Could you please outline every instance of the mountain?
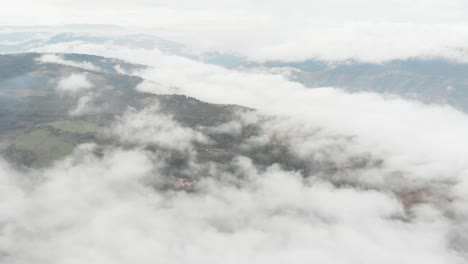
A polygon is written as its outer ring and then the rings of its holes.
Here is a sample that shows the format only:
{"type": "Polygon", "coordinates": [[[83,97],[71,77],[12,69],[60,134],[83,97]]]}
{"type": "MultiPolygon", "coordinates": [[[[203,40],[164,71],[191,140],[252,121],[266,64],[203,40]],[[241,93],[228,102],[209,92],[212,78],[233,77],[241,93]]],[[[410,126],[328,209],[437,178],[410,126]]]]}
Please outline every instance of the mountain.
{"type": "Polygon", "coordinates": [[[68,25],[61,27],[41,27],[37,26],[25,27],[20,27],[0,26],[0,53],[10,54],[13,53],[24,53],[39,49],[53,45],[76,43],[84,43],[100,45],[112,45],[116,46],[150,50],[156,48],[164,52],[195,57],[194,55],[186,52],[187,48],[184,46],[175,42],[160,38],[150,35],[138,33],[130,33],[123,31],[118,27],[110,25],[68,25]],[[96,34],[96,32],[107,32],[104,34],[96,34]]]}
{"type": "MultiPolygon", "coordinates": [[[[287,66],[300,70],[295,72],[293,79],[310,87],[318,87],[325,86],[338,87],[352,92],[369,91],[381,93],[397,94],[406,98],[420,100],[427,103],[444,104],[448,104],[465,111],[468,111],[468,77],[466,74],[468,71],[468,64],[464,63],[460,63],[439,59],[411,59],[407,60],[395,60],[378,64],[355,62],[342,63],[334,65],[328,65],[322,62],[308,62],[301,64],[293,64],[287,66]]],[[[279,64],[269,64],[269,66],[277,67],[279,64]]]]}
{"type": "MultiPolygon", "coordinates": [[[[325,178],[329,182],[338,186],[348,186],[357,184],[353,180],[342,176],[351,172],[381,167],[384,161],[365,153],[357,153],[343,159],[336,158],[326,153],[317,153],[317,157],[301,157],[289,140],[288,131],[270,125],[282,123],[276,117],[264,116],[249,108],[235,105],[224,105],[207,103],[184,95],[170,94],[155,94],[139,91],[138,87],[144,80],[140,77],[122,73],[122,69],[139,69],[147,66],[130,64],[119,60],[81,54],[51,54],[26,53],[0,56],[0,152],[5,159],[18,168],[26,169],[47,167],[58,161],[66,158],[80,146],[94,144],[93,153],[98,157],[109,148],[138,149],[158,153],[165,162],[164,174],[168,177],[169,184],[157,186],[192,189],[197,178],[211,175],[209,171],[193,171],[193,162],[223,167],[227,172],[232,161],[241,156],[249,158],[257,169],[262,170],[275,165],[285,169],[325,178]]],[[[398,188],[394,191],[404,199],[406,194],[419,194],[419,189],[398,188]]],[[[352,138],[341,137],[334,139],[342,142],[351,142],[352,138]]],[[[422,201],[416,197],[408,206],[422,201]]]]}
{"type": "Polygon", "coordinates": [[[387,61],[380,63],[368,63],[351,60],[350,61],[334,62],[318,60],[310,60],[302,62],[291,62],[271,61],[263,63],[252,63],[235,56],[223,54],[212,54],[202,59],[208,63],[214,63],[229,68],[266,71],[267,72],[284,74],[290,79],[311,88],[322,87],[336,87],[352,92],[373,92],[398,95],[408,99],[418,100],[426,103],[450,105],[463,111],[468,111],[468,63],[452,61],[441,59],[417,58],[387,61]]]}
{"type": "MultiPolygon", "coordinates": [[[[80,144],[93,143],[102,147],[131,145],[136,143],[120,139],[108,130],[128,113],[142,111],[157,104],[156,115],[169,123],[173,121],[179,126],[208,136],[209,140],[194,143],[197,160],[221,163],[232,159],[238,155],[244,155],[253,159],[260,166],[267,166],[278,163],[291,167],[296,166],[291,155],[285,147],[278,144],[262,146],[253,151],[242,149],[241,144],[245,139],[261,134],[260,127],[254,124],[243,124],[239,118],[244,113],[254,112],[255,110],[239,106],[210,104],[182,95],[161,95],[137,92],[136,87],[144,80],[139,77],[119,73],[114,69],[118,66],[128,69],[134,69],[145,66],[128,64],[122,61],[95,56],[76,54],[64,54],[59,57],[71,65],[44,62],[42,54],[34,53],[6,55],[0,56],[0,141],[4,142],[2,152],[8,160],[21,167],[43,167],[67,156],[80,144]],[[76,84],[66,82],[72,80],[85,85],[91,84],[94,88],[72,91],[60,88],[65,84],[72,86],[76,84]],[[91,62],[98,70],[90,70],[74,66],[84,62],[91,62]],[[226,125],[236,121],[234,134],[226,125]],[[83,102],[86,102],[86,111],[77,111],[83,102]],[[85,81],[78,78],[85,76],[85,81]]],[[[184,151],[168,149],[173,163],[180,167],[185,162],[184,151]]],[[[150,150],[167,148],[163,142],[150,142],[142,146],[150,150]]]]}
{"type": "Polygon", "coordinates": [[[420,57],[405,59],[398,59],[376,63],[363,62],[354,60],[340,61],[328,61],[313,59],[297,62],[271,61],[261,62],[253,62],[244,57],[232,53],[209,52],[198,54],[182,44],[148,35],[142,34],[129,34],[116,27],[105,25],[70,25],[61,27],[0,27],[0,53],[18,53],[41,49],[56,45],[76,43],[86,43],[94,45],[110,45],[127,48],[148,50],[157,49],[166,54],[171,54],[220,66],[231,69],[246,70],[258,70],[278,74],[284,74],[288,78],[311,88],[322,87],[336,87],[352,92],[373,92],[396,95],[426,103],[441,104],[447,104],[463,111],[468,111],[468,78],[465,73],[468,72],[468,63],[455,61],[439,58],[424,58],[420,57]],[[97,29],[107,29],[115,34],[101,34],[89,33],[97,29]]]}

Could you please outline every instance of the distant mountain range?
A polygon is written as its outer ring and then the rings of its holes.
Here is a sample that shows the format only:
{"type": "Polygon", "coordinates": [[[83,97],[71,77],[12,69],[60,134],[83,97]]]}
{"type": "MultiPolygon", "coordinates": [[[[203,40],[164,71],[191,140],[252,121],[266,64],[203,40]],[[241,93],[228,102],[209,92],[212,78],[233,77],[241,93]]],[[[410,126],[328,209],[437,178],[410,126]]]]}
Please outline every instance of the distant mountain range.
{"type": "Polygon", "coordinates": [[[111,45],[142,49],[157,49],[168,54],[172,54],[232,69],[245,70],[258,70],[278,74],[285,74],[290,79],[311,88],[320,87],[335,87],[344,89],[351,92],[359,92],[364,91],[398,95],[410,99],[419,100],[426,103],[447,104],[464,111],[468,111],[468,63],[457,62],[439,58],[416,58],[375,63],[362,62],[353,60],[333,62],[313,59],[301,62],[268,61],[262,63],[252,62],[243,57],[228,53],[211,52],[202,54],[192,53],[188,47],[177,43],[152,36],[143,34],[127,34],[120,28],[107,25],[71,25],[60,27],[0,27],[0,53],[20,53],[45,47],[56,44],[78,42],[101,45],[111,45]],[[95,34],[90,32],[103,29],[107,32],[116,34],[95,34]]]}
{"type": "Polygon", "coordinates": [[[441,104],[447,104],[464,111],[468,111],[468,63],[456,62],[443,59],[427,58],[417,58],[402,60],[394,60],[381,63],[370,63],[355,61],[330,62],[319,60],[309,60],[302,62],[292,62],[272,61],[261,63],[249,62],[240,57],[227,54],[212,53],[202,57],[202,61],[234,69],[247,70],[256,70],[278,74],[283,74],[288,78],[311,88],[322,87],[336,87],[352,92],[373,92],[398,95],[408,99],[418,100],[426,103],[441,104]]]}

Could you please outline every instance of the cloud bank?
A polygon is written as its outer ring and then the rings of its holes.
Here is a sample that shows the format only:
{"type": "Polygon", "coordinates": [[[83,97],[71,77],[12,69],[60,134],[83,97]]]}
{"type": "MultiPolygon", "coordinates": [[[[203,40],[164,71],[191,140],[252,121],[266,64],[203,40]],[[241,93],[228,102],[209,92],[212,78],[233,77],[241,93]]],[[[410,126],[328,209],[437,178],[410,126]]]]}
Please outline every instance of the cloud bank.
{"type": "Polygon", "coordinates": [[[185,0],[167,1],[82,1],[78,2],[70,1],[45,0],[33,2],[21,0],[6,4],[0,11],[0,24],[13,25],[53,25],[95,23],[95,27],[75,26],[75,30],[99,32],[105,35],[122,32],[101,24],[117,24],[126,28],[129,33],[146,33],[186,44],[189,48],[199,52],[214,51],[235,53],[256,61],[273,60],[298,61],[315,58],[329,60],[339,60],[354,59],[375,62],[394,59],[402,59],[420,56],[443,57],[455,60],[467,60],[466,45],[468,38],[467,25],[468,21],[467,12],[468,6],[465,0],[398,1],[374,0],[364,0],[352,1],[347,0],[317,1],[303,0],[285,1],[249,1],[245,0],[199,1],[195,4],[185,0]],[[26,11],[24,5],[29,7],[26,11]]]}
{"type": "Polygon", "coordinates": [[[277,74],[230,70],[153,50],[134,49],[81,43],[49,46],[45,51],[58,52],[77,52],[113,57],[151,66],[133,73],[149,80],[137,88],[142,92],[186,94],[211,103],[238,104],[258,109],[257,114],[246,114],[239,120],[209,129],[189,129],[151,107],[139,111],[130,109],[111,129],[124,147],[107,147],[98,156],[93,145],[81,145],[73,156],[46,169],[26,172],[15,170],[4,162],[0,163],[0,179],[6,188],[2,196],[0,220],[2,227],[0,242],[1,258],[8,263],[190,263],[282,263],[293,260],[298,263],[465,263],[467,259],[468,237],[467,145],[462,140],[468,132],[468,116],[447,106],[428,105],[395,97],[366,93],[349,94],[338,89],[324,88],[310,90],[277,74]],[[210,134],[225,133],[236,135],[245,124],[257,124],[262,130],[260,136],[248,137],[242,145],[247,149],[263,148],[270,145],[285,150],[303,167],[296,169],[278,165],[261,167],[248,157],[239,156],[225,163],[199,161],[196,153],[188,155],[189,162],[175,174],[186,174],[199,180],[196,192],[175,191],[163,188],[174,175],[168,171],[170,157],[163,149],[182,152],[192,151],[197,142],[209,142],[210,134]],[[148,149],[147,144],[154,144],[162,148],[148,149]]]}
{"type": "Polygon", "coordinates": [[[85,61],[83,62],[77,62],[69,60],[64,59],[58,55],[52,54],[45,54],[38,58],[38,61],[42,63],[49,63],[60,64],[75,67],[84,69],[92,71],[101,71],[101,69],[90,62],[85,61]]]}

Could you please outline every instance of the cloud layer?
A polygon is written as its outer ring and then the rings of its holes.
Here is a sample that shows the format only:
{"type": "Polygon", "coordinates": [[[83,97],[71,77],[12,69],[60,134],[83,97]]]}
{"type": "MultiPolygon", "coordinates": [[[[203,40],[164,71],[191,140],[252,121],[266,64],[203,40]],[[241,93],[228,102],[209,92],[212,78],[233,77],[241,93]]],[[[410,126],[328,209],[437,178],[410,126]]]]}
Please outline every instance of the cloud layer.
{"type": "Polygon", "coordinates": [[[147,79],[138,89],[145,92],[186,94],[211,103],[238,104],[258,109],[258,113],[241,115],[241,119],[209,129],[189,129],[159,112],[157,107],[129,111],[110,128],[124,147],[106,147],[98,156],[93,145],[80,146],[72,157],[43,170],[20,172],[0,162],[0,180],[6,188],[2,195],[0,248],[3,260],[9,263],[200,263],[282,263],[293,260],[298,263],[465,263],[467,259],[468,171],[466,160],[468,148],[462,139],[468,134],[468,116],[449,107],[424,104],[395,97],[367,93],[349,94],[338,89],[324,88],[310,90],[297,83],[288,81],[283,75],[225,69],[176,56],[166,55],[157,50],[146,50],[80,43],[50,46],[45,50],[55,52],[77,52],[118,58],[151,66],[133,73],[147,79]],[[197,142],[209,143],[209,134],[226,133],[235,135],[244,124],[257,124],[262,130],[261,135],[246,138],[243,148],[252,149],[273,145],[286,149],[306,167],[302,170],[272,165],[264,168],[242,155],[224,164],[199,161],[191,148],[197,142]],[[186,166],[175,172],[199,179],[196,192],[165,190],[163,186],[174,179],[167,171],[170,161],[166,150],[190,153],[186,166]],[[154,144],[161,148],[149,149],[147,144],[154,144]]]}
{"type": "MultiPolygon", "coordinates": [[[[21,0],[4,5],[0,13],[0,24],[45,25],[80,24],[84,22],[98,24],[116,24],[129,28],[130,32],[143,32],[181,42],[198,51],[233,52],[247,57],[252,60],[268,60],[277,59],[289,61],[316,58],[331,60],[356,59],[377,62],[391,59],[421,56],[441,56],[453,59],[467,59],[465,44],[468,40],[467,21],[467,2],[463,0],[402,1],[368,0],[350,1],[346,0],[318,1],[295,0],[286,2],[282,1],[249,1],[245,0],[199,1],[195,4],[184,0],[173,1],[169,3],[162,1],[82,1],[78,2],[68,1],[46,0],[33,2],[21,0]]],[[[95,26],[96,30],[87,29],[109,34],[109,27],[95,26]]]]}

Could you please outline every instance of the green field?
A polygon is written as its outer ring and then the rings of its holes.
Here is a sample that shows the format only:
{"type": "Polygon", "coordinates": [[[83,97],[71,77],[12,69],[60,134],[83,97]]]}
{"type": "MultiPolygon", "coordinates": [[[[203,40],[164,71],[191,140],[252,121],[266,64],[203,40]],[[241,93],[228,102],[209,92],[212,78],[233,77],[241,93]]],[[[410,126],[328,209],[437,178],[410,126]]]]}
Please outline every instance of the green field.
{"type": "Polygon", "coordinates": [[[99,130],[98,129],[95,125],[84,121],[78,120],[66,120],[62,121],[57,121],[50,123],[49,124],[49,125],[58,130],[69,133],[74,134],[82,134],[95,133],[99,130]]]}
{"type": "Polygon", "coordinates": [[[47,165],[56,160],[62,159],[73,152],[75,146],[72,143],[64,141],[50,134],[46,131],[41,129],[42,130],[35,130],[30,133],[24,135],[19,138],[16,143],[16,148],[20,150],[29,151],[35,154],[36,159],[32,165],[40,167],[47,165]]]}

